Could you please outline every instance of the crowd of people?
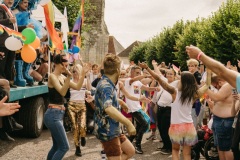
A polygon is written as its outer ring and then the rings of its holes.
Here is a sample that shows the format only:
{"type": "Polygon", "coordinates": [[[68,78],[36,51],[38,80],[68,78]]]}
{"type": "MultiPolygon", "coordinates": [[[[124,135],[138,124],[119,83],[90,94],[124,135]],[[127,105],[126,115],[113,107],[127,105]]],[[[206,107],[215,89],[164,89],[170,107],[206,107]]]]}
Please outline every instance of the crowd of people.
{"type": "MultiPolygon", "coordinates": [[[[28,64],[22,61],[21,57],[16,56],[16,52],[10,50],[5,47],[4,43],[8,36],[5,32],[0,36],[0,116],[0,139],[14,141],[7,133],[2,122],[4,117],[10,116],[19,110],[20,106],[18,103],[8,103],[9,89],[27,85],[32,86],[35,80],[39,85],[43,85],[46,76],[48,80],[47,83],[49,91],[49,104],[44,116],[44,123],[51,133],[53,145],[47,155],[47,160],[62,159],[69,149],[69,143],[66,133],[66,129],[63,123],[64,117],[68,116],[71,122],[71,129],[73,133],[76,156],[82,156],[81,147],[87,146],[86,137],[88,126],[92,126],[91,132],[96,135],[103,148],[101,153],[106,155],[109,160],[116,159],[130,159],[135,153],[143,155],[144,151],[141,146],[144,133],[151,131],[153,133],[146,139],[151,140],[156,139],[156,130],[158,129],[163,145],[155,149],[165,155],[172,154],[172,159],[180,159],[179,153],[182,145],[182,154],[184,159],[191,159],[191,147],[198,142],[197,131],[202,125],[206,125],[205,109],[210,108],[213,123],[211,128],[214,136],[214,143],[218,149],[219,159],[224,160],[240,160],[239,146],[240,136],[240,106],[238,92],[240,92],[240,75],[235,67],[229,63],[225,66],[202,52],[197,46],[187,46],[186,51],[190,59],[186,61],[188,71],[177,72],[171,66],[161,62],[152,61],[153,70],[145,63],[135,64],[131,62],[129,68],[123,68],[119,57],[110,53],[105,55],[102,65],[86,63],[80,60],[70,66],[67,54],[61,53],[53,56],[50,74],[48,76],[48,48],[44,42],[38,50],[38,59],[32,64],[28,64]],[[89,116],[94,120],[94,127],[89,120],[89,116]],[[14,82],[14,67],[16,71],[16,77],[14,82]],[[92,112],[90,116],[89,109],[92,112]]],[[[23,12],[27,11],[28,0],[20,0],[13,13],[9,11],[13,4],[13,0],[4,0],[0,8],[0,24],[19,31],[27,27],[36,28],[31,22],[21,23],[16,18],[23,12]]],[[[15,130],[22,129],[21,125],[16,122],[15,130]]]]}

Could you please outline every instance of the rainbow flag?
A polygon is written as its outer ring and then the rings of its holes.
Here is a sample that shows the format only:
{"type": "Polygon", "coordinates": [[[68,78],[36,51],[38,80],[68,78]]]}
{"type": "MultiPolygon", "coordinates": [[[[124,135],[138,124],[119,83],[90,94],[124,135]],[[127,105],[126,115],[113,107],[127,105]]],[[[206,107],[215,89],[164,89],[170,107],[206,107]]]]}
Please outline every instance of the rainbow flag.
{"type": "Polygon", "coordinates": [[[4,33],[4,30],[2,26],[0,24],[0,35],[4,33]]]}
{"type": "MultiPolygon", "coordinates": [[[[75,22],[74,26],[72,30],[72,32],[76,32],[76,33],[78,32],[81,36],[81,31],[84,20],[84,0],[82,0],[81,3],[80,9],[78,13],[78,16],[75,22]]],[[[70,48],[72,49],[75,44],[76,46],[76,38],[78,37],[74,36],[73,35],[71,46],[70,48]]]]}
{"type": "Polygon", "coordinates": [[[64,46],[61,39],[58,34],[56,30],[55,29],[54,24],[55,26],[55,21],[53,5],[52,1],[49,1],[49,3],[43,6],[44,10],[46,25],[47,30],[49,34],[49,36],[51,40],[51,48],[54,49],[63,50],[64,48],[64,46]]]}
{"type": "Polygon", "coordinates": [[[6,31],[9,36],[13,36],[19,39],[23,42],[27,39],[21,34],[21,33],[7,27],[2,25],[0,25],[0,36],[4,31],[5,29],[5,33],[6,31]]]}
{"type": "Polygon", "coordinates": [[[172,65],[173,70],[176,72],[176,75],[180,70],[178,67],[173,64],[172,65]]]}

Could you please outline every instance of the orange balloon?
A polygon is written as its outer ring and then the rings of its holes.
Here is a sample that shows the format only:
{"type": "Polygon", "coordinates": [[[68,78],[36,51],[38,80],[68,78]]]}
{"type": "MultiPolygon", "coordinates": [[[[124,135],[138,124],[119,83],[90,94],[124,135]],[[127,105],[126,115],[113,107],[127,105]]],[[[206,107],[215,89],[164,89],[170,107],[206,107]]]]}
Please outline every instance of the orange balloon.
{"type": "Polygon", "coordinates": [[[31,46],[26,44],[24,45],[23,46],[21,52],[21,57],[23,61],[27,63],[31,63],[34,62],[37,56],[36,50],[31,46]]]}
{"type": "Polygon", "coordinates": [[[33,42],[28,45],[32,46],[35,50],[36,49],[40,47],[40,40],[37,36],[33,42]]]}

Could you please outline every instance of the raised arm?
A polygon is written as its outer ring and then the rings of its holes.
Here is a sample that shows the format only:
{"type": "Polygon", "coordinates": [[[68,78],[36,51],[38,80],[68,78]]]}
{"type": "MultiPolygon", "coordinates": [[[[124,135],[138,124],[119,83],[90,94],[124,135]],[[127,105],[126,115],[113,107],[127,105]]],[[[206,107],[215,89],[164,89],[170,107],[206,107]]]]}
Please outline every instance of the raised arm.
{"type": "Polygon", "coordinates": [[[77,82],[79,83],[75,83],[71,81],[70,84],[70,88],[72,88],[76,90],[80,90],[83,84],[86,73],[90,70],[90,66],[88,64],[84,64],[82,67],[82,69],[79,81],[77,82]]]}
{"type": "Polygon", "coordinates": [[[127,98],[134,101],[148,102],[148,104],[151,100],[147,98],[146,97],[141,95],[140,98],[138,97],[133,96],[126,91],[122,82],[119,81],[118,84],[119,82],[119,88],[121,91],[126,97],[127,98]]]}
{"type": "Polygon", "coordinates": [[[54,74],[50,74],[49,78],[48,85],[52,85],[58,92],[59,93],[63,96],[65,96],[69,87],[70,81],[71,76],[70,75],[66,77],[65,78],[62,74],[62,79],[64,79],[64,83],[62,86],[59,81],[59,80],[54,74]]]}
{"type": "Polygon", "coordinates": [[[205,54],[197,47],[190,45],[192,46],[186,46],[186,51],[190,58],[193,58],[202,61],[202,62],[205,66],[211,70],[216,74],[220,76],[225,80],[232,86],[235,88],[236,88],[236,80],[237,76],[239,73],[234,71],[227,68],[221,63],[213,59],[205,54]]]}
{"type": "Polygon", "coordinates": [[[210,69],[206,69],[207,73],[207,77],[206,82],[203,86],[198,89],[198,96],[201,97],[207,90],[208,92],[209,87],[211,84],[211,70],[210,69]]]}
{"type": "Polygon", "coordinates": [[[170,85],[166,82],[158,75],[149,68],[146,63],[142,62],[144,63],[139,63],[139,66],[143,68],[147,69],[147,71],[151,74],[153,78],[157,80],[158,82],[163,88],[164,89],[170,93],[171,95],[176,94],[176,91],[174,87],[170,85]]]}

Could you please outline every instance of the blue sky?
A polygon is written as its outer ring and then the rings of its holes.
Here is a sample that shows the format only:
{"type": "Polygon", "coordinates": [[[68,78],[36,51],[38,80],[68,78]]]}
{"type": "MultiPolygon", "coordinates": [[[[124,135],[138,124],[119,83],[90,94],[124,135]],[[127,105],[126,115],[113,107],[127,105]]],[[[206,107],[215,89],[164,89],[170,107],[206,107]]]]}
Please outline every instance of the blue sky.
{"type": "Polygon", "coordinates": [[[183,19],[184,21],[189,20],[194,20],[198,17],[206,17],[211,16],[212,12],[214,12],[220,7],[222,3],[228,0],[105,0],[105,19],[110,35],[113,35],[125,48],[127,47],[136,40],[143,41],[150,39],[156,35],[161,32],[164,27],[172,26],[178,20],[183,19]]]}

